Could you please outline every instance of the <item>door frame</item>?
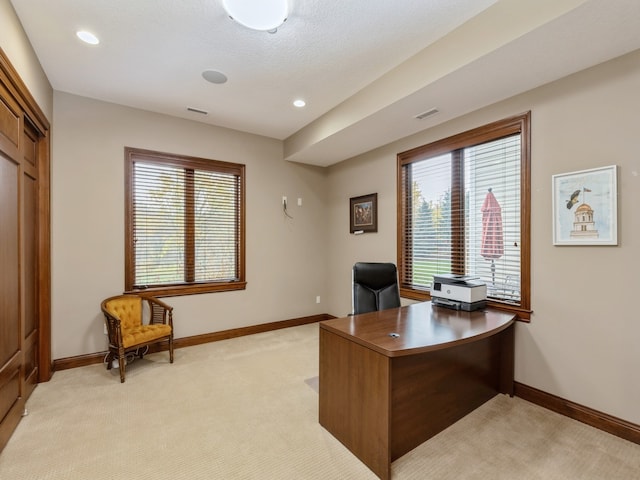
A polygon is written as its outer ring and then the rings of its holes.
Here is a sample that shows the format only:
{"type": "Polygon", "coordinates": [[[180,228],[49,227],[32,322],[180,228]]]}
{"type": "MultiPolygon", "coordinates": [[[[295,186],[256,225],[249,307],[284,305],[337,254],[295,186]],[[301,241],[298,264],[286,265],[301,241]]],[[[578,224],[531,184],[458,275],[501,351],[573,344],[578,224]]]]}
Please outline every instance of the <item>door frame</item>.
{"type": "Polygon", "coordinates": [[[53,372],[51,354],[51,269],[50,184],[50,123],[0,46],[0,82],[7,89],[24,113],[23,121],[29,122],[39,133],[37,144],[38,164],[38,223],[37,230],[38,234],[37,243],[37,288],[38,296],[36,309],[38,317],[38,383],[50,381],[53,372]]]}

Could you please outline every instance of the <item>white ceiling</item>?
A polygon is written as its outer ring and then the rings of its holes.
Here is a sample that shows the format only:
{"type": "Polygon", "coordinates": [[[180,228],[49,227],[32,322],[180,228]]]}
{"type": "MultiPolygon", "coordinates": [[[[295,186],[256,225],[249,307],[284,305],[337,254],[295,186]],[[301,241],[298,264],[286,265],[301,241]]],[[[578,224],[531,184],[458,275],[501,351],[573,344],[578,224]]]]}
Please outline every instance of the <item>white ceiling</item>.
{"type": "Polygon", "coordinates": [[[91,0],[10,0],[52,85],[56,90],[284,140],[285,159],[323,166],[329,165],[481,107],[639,48],[640,42],[640,0],[291,0],[290,18],[273,34],[246,29],[227,17],[220,0],[91,0]],[[74,34],[81,28],[95,33],[102,42],[95,47],[81,43],[74,34]],[[221,85],[206,82],[201,75],[204,70],[220,70],[229,80],[221,85]],[[413,117],[435,106],[441,112],[421,122],[413,117]],[[305,98],[307,106],[301,110],[291,105],[295,98],[305,98]],[[187,111],[187,106],[206,111],[207,115],[187,111]]]}

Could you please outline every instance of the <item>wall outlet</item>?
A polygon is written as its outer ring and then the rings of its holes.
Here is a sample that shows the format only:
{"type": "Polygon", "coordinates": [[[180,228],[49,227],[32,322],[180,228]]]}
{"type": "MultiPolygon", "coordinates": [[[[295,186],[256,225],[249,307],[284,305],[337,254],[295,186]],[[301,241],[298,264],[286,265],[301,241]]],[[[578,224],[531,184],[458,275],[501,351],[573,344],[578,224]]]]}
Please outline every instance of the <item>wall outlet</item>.
{"type": "Polygon", "coordinates": [[[286,207],[287,202],[287,198],[286,196],[282,196],[282,205],[286,207]]]}
{"type": "Polygon", "coordinates": [[[318,305],[321,301],[321,298],[318,294],[318,296],[316,296],[316,302],[318,305]]]}
{"type": "Polygon", "coordinates": [[[302,199],[300,196],[297,200],[297,204],[300,208],[302,205],[302,199]]]}

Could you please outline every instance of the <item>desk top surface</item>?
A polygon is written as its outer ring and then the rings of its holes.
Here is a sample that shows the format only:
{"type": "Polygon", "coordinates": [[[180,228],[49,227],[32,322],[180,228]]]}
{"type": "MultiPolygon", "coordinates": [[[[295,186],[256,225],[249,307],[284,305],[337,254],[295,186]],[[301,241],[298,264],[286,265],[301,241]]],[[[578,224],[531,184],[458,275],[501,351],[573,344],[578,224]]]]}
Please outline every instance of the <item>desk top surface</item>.
{"type": "Polygon", "coordinates": [[[320,322],[320,328],[344,337],[389,357],[409,355],[451,347],[457,345],[482,339],[495,334],[509,327],[515,320],[516,314],[489,308],[473,312],[465,312],[434,306],[429,301],[397,308],[329,320],[320,322]]]}

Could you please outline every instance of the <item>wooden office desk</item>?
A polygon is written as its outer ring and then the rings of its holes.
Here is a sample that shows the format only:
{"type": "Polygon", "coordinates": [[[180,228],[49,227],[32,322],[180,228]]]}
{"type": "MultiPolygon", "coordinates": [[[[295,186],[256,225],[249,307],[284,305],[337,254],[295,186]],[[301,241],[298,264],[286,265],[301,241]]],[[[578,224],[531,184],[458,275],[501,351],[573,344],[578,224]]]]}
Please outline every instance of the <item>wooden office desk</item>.
{"type": "Polygon", "coordinates": [[[432,306],[430,301],[408,306],[320,322],[319,401],[319,422],[377,475],[384,480],[390,478],[391,463],[472,411],[499,393],[513,395],[514,335],[514,314],[490,309],[474,312],[462,312],[432,306]]]}

